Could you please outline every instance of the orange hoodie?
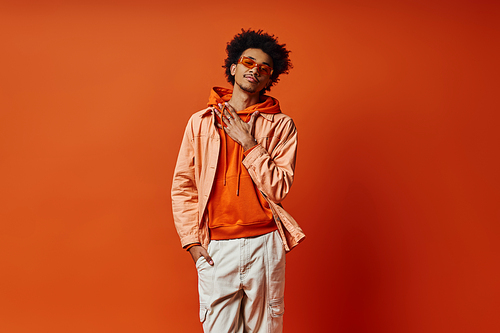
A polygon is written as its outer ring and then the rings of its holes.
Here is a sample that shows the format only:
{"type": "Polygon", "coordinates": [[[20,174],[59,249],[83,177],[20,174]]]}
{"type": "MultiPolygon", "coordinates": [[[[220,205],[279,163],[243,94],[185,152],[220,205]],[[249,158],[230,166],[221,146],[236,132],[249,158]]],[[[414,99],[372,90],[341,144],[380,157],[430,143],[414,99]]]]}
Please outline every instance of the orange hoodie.
{"type": "MultiPolygon", "coordinates": [[[[252,180],[247,170],[242,164],[243,156],[251,150],[244,152],[241,146],[228,136],[223,129],[218,129],[221,139],[221,146],[215,180],[207,206],[211,238],[216,240],[258,236],[276,230],[277,228],[269,205],[252,180]]],[[[251,106],[237,113],[243,121],[248,121],[252,113],[256,111],[263,113],[280,113],[279,101],[269,96],[262,96],[260,103],[251,106]]],[[[207,106],[219,109],[217,104],[229,101],[232,95],[232,90],[215,87],[211,92],[207,106]]],[[[218,117],[217,122],[223,123],[218,117]]]]}

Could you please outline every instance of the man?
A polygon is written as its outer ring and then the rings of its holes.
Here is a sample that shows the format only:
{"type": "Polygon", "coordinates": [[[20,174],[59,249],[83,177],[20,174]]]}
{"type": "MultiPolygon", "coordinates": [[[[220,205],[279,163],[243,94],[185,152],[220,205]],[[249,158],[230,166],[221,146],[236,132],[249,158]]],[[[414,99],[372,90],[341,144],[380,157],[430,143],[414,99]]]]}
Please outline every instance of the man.
{"type": "Polygon", "coordinates": [[[299,226],[280,204],[288,193],[293,182],[297,141],[297,133],[292,119],[281,113],[278,100],[263,94],[278,81],[279,76],[290,69],[289,51],[273,36],[261,31],[243,30],[227,45],[225,65],[227,79],[233,86],[233,90],[215,87],[211,92],[207,108],[194,114],[189,121],[184,134],[173,178],[172,195],[174,221],[183,247],[189,251],[198,269],[200,308],[200,318],[205,332],[219,333],[264,332],[268,333],[283,332],[285,252],[289,251],[305,237],[299,226]]]}

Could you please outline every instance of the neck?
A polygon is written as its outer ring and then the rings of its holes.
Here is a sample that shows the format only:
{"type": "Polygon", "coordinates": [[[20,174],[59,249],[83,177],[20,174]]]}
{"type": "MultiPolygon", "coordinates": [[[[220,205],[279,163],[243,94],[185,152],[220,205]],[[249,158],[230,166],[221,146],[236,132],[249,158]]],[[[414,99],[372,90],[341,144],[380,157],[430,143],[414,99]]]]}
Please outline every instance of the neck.
{"type": "Polygon", "coordinates": [[[251,93],[243,90],[235,83],[233,90],[232,96],[229,102],[230,105],[234,108],[236,112],[243,110],[250,106],[251,106],[260,102],[260,92],[251,93]]]}

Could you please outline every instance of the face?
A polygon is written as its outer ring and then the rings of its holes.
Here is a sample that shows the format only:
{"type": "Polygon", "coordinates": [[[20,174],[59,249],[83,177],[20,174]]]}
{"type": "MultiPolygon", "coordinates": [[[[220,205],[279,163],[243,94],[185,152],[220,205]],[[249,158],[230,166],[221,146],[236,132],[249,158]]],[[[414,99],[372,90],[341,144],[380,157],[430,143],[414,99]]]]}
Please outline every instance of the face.
{"type": "MultiPolygon", "coordinates": [[[[235,79],[235,88],[237,86],[244,91],[251,93],[258,93],[270,83],[270,75],[265,75],[258,70],[258,66],[250,69],[242,64],[233,64],[231,67],[231,73],[235,79]]],[[[258,64],[264,64],[273,67],[272,58],[260,49],[255,49],[251,48],[244,51],[242,55],[254,60],[258,64]]]]}

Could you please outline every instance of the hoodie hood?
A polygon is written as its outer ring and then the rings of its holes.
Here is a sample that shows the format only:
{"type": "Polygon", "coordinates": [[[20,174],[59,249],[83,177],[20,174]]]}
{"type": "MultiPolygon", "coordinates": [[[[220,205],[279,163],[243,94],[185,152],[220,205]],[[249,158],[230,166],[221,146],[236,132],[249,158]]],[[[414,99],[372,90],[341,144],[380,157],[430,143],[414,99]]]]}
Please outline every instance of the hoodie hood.
{"type": "MultiPolygon", "coordinates": [[[[261,113],[274,114],[281,113],[279,102],[278,100],[272,97],[266,95],[262,95],[260,102],[249,107],[243,110],[236,112],[240,115],[247,115],[257,111],[261,113]]],[[[228,102],[232,96],[232,90],[220,87],[214,87],[210,93],[208,104],[209,107],[216,107],[220,103],[228,102]]]]}

